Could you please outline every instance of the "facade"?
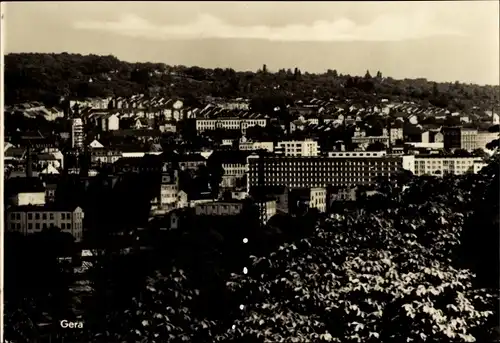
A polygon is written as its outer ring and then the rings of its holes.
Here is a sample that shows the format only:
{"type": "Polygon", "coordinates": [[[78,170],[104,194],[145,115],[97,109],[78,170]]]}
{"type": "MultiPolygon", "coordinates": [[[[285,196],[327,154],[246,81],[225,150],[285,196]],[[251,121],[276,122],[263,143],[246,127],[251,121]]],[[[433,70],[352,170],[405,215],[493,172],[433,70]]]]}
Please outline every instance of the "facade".
{"type": "Polygon", "coordinates": [[[402,157],[393,156],[371,157],[302,157],[260,156],[252,155],[248,157],[248,180],[247,189],[254,186],[286,186],[291,189],[298,188],[321,188],[331,185],[341,187],[356,185],[371,185],[375,183],[377,177],[389,177],[402,168],[402,157]]]}
{"type": "Polygon", "coordinates": [[[448,150],[461,148],[461,128],[459,127],[447,127],[442,129],[444,148],[448,150]]]}
{"type": "Polygon", "coordinates": [[[200,154],[189,154],[187,155],[182,155],[180,156],[179,167],[183,170],[195,170],[199,168],[200,166],[205,165],[207,161],[205,157],[204,157],[200,154]]]}
{"type": "Polygon", "coordinates": [[[240,142],[239,145],[239,150],[246,150],[246,151],[250,150],[254,151],[255,150],[265,150],[271,152],[275,151],[274,150],[274,143],[272,142],[240,142]]]}
{"type": "Polygon", "coordinates": [[[12,202],[15,206],[40,205],[44,205],[45,203],[45,190],[39,190],[41,191],[26,192],[22,192],[18,193],[11,198],[12,202]]]}
{"type": "Polygon", "coordinates": [[[326,188],[312,188],[310,191],[310,200],[309,207],[311,208],[315,208],[320,212],[324,213],[326,212],[327,200],[327,192],[326,188]]]}
{"type": "Polygon", "coordinates": [[[63,208],[49,205],[43,206],[15,206],[8,209],[6,215],[6,226],[7,230],[19,232],[25,235],[41,232],[42,230],[54,227],[61,229],[62,232],[71,233],[77,242],[81,240],[83,235],[83,223],[84,213],[80,207],[68,208],[63,208]]]}
{"type": "Polygon", "coordinates": [[[462,128],[460,134],[460,148],[463,149],[470,151],[476,149],[477,145],[477,139],[478,131],[474,129],[472,129],[462,128]]]}
{"type": "Polygon", "coordinates": [[[112,115],[107,115],[101,118],[101,125],[102,131],[108,131],[119,130],[119,117],[115,114],[110,114],[112,115]]]}
{"type": "Polygon", "coordinates": [[[390,129],[390,133],[387,129],[388,128],[383,128],[383,136],[390,136],[390,140],[391,144],[395,144],[397,140],[403,140],[404,136],[403,129],[402,127],[391,127],[390,129]]]}
{"type": "Polygon", "coordinates": [[[307,140],[303,141],[286,141],[278,142],[276,146],[276,153],[280,152],[286,156],[318,156],[319,152],[319,147],[317,142],[312,140],[307,140]]]}
{"type": "Polygon", "coordinates": [[[121,151],[112,149],[101,148],[99,149],[92,149],[91,154],[91,163],[96,164],[102,163],[103,164],[112,164],[119,160],[123,155],[121,151]]]}
{"type": "Polygon", "coordinates": [[[500,138],[498,132],[479,131],[476,137],[476,144],[475,149],[486,149],[486,145],[492,141],[500,138]]]}
{"type": "Polygon", "coordinates": [[[276,200],[274,199],[268,199],[264,200],[256,201],[256,206],[258,207],[259,213],[259,219],[261,224],[264,225],[268,222],[270,218],[274,216],[276,213],[277,207],[276,200]]]}
{"type": "Polygon", "coordinates": [[[231,216],[238,215],[242,212],[243,208],[243,203],[239,201],[232,201],[228,202],[220,201],[215,201],[217,202],[212,202],[200,204],[195,205],[195,211],[196,215],[219,216],[231,216]]]}
{"type": "Polygon", "coordinates": [[[462,157],[450,156],[428,155],[417,155],[413,156],[405,156],[406,161],[405,168],[413,172],[417,176],[428,175],[440,177],[447,174],[460,175],[468,173],[474,173],[474,165],[483,161],[480,157],[462,157]]]}
{"type": "Polygon", "coordinates": [[[267,118],[248,118],[228,117],[226,118],[213,118],[215,119],[204,118],[196,119],[196,131],[199,133],[206,131],[218,129],[233,130],[240,130],[244,133],[246,133],[246,129],[249,127],[258,125],[264,127],[267,125],[267,118]]]}
{"type": "Polygon", "coordinates": [[[463,128],[444,128],[443,131],[444,141],[444,145],[446,149],[455,149],[460,148],[468,151],[472,151],[476,149],[485,149],[487,144],[492,141],[499,138],[499,132],[478,131],[477,129],[463,128]]]}
{"type": "Polygon", "coordinates": [[[83,124],[82,119],[78,118],[74,118],[72,121],[71,126],[71,136],[72,148],[76,148],[79,149],[83,148],[84,139],[84,135],[83,124]]]}
{"type": "Polygon", "coordinates": [[[354,158],[378,158],[383,157],[387,155],[387,152],[383,151],[377,152],[370,152],[362,151],[356,152],[348,151],[350,152],[344,151],[342,152],[328,152],[328,157],[333,158],[347,158],[345,157],[354,158]]]}
{"type": "Polygon", "coordinates": [[[389,137],[387,136],[360,136],[358,137],[354,137],[352,138],[352,142],[360,145],[364,145],[366,146],[373,143],[378,142],[382,143],[386,146],[390,145],[389,144],[389,137]]]}

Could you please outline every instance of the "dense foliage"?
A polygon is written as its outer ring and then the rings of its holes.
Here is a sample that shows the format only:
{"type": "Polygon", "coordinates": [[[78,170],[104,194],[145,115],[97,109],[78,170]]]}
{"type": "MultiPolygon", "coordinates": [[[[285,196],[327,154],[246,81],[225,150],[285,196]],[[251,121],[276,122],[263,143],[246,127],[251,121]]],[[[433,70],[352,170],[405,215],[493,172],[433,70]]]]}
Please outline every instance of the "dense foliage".
{"type": "Polygon", "coordinates": [[[237,72],[232,69],[206,69],[198,67],[170,66],[160,63],[128,63],[111,56],[82,55],[64,53],[60,54],[23,53],[5,55],[5,97],[7,105],[22,101],[40,100],[49,103],[57,102],[61,96],[86,97],[128,96],[139,93],[155,95],[184,97],[187,104],[198,104],[197,98],[206,96],[227,97],[244,97],[252,99],[252,106],[259,112],[273,112],[275,105],[283,108],[294,100],[308,98],[312,95],[323,99],[352,97],[362,101],[376,102],[384,98],[416,101],[456,110],[466,110],[476,106],[490,110],[499,100],[499,86],[482,86],[462,84],[457,82],[439,84],[422,79],[410,80],[395,80],[389,77],[385,78],[380,72],[373,78],[369,73],[363,77],[343,75],[334,70],[330,70],[322,74],[313,74],[281,70],[275,73],[259,71],[255,72],[237,72]]]}
{"type": "MultiPolygon", "coordinates": [[[[73,306],[82,308],[86,326],[84,330],[63,331],[65,341],[202,342],[320,342],[399,342],[403,341],[454,342],[490,341],[500,337],[492,335],[491,329],[498,325],[498,182],[499,160],[496,156],[478,175],[448,176],[443,178],[403,176],[380,185],[377,196],[359,199],[354,210],[341,210],[326,220],[316,214],[295,219],[275,217],[267,228],[257,229],[241,217],[228,229],[215,222],[207,226],[194,221],[187,232],[171,232],[166,236],[151,235],[147,240],[153,248],[151,255],[132,255],[119,262],[108,255],[93,266],[88,276],[92,290],[87,300],[80,300],[80,306],[64,292],[64,299],[49,298],[53,302],[46,304],[33,293],[7,305],[8,336],[16,342],[36,337],[37,330],[32,325],[45,310],[57,317],[68,313],[65,308],[73,306]],[[53,312],[54,300],[66,305],[53,312]],[[248,237],[251,243],[242,244],[242,237],[248,237]],[[20,338],[20,331],[32,335],[20,338]],[[250,254],[250,261],[244,260],[250,254]]],[[[38,250],[38,254],[47,263],[37,264],[38,272],[48,272],[61,285],[69,284],[47,259],[52,254],[38,250]]],[[[42,291],[43,295],[58,286],[53,281],[42,291]]],[[[143,236],[131,247],[145,245],[143,236]]],[[[10,287],[8,300],[15,298],[10,287]]],[[[20,244],[10,240],[10,247],[20,244]]],[[[19,286],[27,289],[18,277],[19,286]]]]}

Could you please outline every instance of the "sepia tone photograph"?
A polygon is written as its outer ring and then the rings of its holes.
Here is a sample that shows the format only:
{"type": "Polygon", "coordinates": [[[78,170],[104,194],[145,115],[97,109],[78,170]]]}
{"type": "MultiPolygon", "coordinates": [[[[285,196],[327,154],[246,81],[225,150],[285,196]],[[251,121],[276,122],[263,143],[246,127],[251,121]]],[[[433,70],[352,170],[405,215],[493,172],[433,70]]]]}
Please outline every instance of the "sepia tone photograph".
{"type": "Polygon", "coordinates": [[[498,1],[182,2],[171,1],[59,2],[2,2],[1,15],[2,72],[1,101],[3,132],[1,242],[1,343],[279,343],[305,343],[500,342],[499,294],[500,50],[500,6],[498,1]]]}

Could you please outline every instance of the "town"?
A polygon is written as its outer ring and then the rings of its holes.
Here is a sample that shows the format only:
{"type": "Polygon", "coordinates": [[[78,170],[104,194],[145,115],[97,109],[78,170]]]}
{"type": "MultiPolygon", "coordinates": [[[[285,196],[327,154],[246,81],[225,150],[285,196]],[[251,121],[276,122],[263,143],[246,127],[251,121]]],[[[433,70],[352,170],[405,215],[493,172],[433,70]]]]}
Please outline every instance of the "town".
{"type": "MultiPolygon", "coordinates": [[[[27,268],[32,274],[22,281],[33,299],[36,293],[29,284],[37,279],[50,294],[49,304],[37,305],[36,315],[23,314],[32,324],[15,333],[16,341],[68,337],[45,328],[63,321],[105,333],[108,311],[142,287],[144,275],[158,267],[190,270],[197,280],[192,284],[205,284],[209,291],[200,302],[221,311],[212,320],[227,320],[239,306],[228,300],[222,304],[210,298],[210,292],[216,292],[215,273],[228,274],[244,269],[250,255],[263,256],[283,245],[310,236],[320,222],[333,221],[347,209],[359,210],[361,202],[384,207],[398,199],[386,198],[388,187],[400,197],[424,197],[414,192],[414,180],[437,180],[437,185],[485,173],[498,159],[500,117],[497,85],[494,99],[473,101],[463,109],[440,103],[445,95],[437,83],[425,81],[430,102],[411,95],[371,95],[374,85],[393,82],[380,73],[353,78],[330,71],[324,75],[341,84],[342,93],[325,96],[314,90],[309,94],[279,92],[279,84],[271,86],[282,98],[204,95],[186,97],[162,94],[161,90],[148,88],[130,96],[84,96],[95,83],[112,85],[115,71],[88,74],[75,94],[60,94],[47,101],[43,99],[12,101],[4,106],[4,186],[6,249],[6,259],[17,259],[21,253],[31,251],[32,266],[17,260],[11,268],[27,268]],[[110,285],[96,284],[112,271],[132,284],[119,296],[109,296],[110,285]],[[46,267],[48,256],[64,267],[64,273],[46,267]],[[54,296],[53,289],[65,288],[64,295],[54,296]],[[106,309],[92,307],[101,302],[106,309]]],[[[135,71],[152,78],[165,73],[191,85],[194,72],[207,75],[212,72],[195,67],[179,72],[158,70],[146,65],[135,71]]],[[[296,70],[279,72],[296,84],[307,83],[296,70]]],[[[65,342],[83,342],[90,337],[75,328],[65,342]]],[[[208,342],[214,336],[189,336],[195,341],[208,342]]],[[[265,64],[258,73],[273,76],[265,64]]],[[[9,92],[8,73],[14,68],[6,64],[7,92],[9,92]]],[[[469,86],[449,83],[449,89],[469,86]]],[[[212,327],[208,320],[195,325],[212,327]]]]}

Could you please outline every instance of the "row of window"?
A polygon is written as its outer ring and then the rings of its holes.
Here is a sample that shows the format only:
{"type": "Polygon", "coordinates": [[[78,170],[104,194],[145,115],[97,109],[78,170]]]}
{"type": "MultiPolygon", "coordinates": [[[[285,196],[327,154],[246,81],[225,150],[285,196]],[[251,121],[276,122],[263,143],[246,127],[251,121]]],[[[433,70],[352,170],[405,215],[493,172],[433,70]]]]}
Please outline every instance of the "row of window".
{"type": "MultiPolygon", "coordinates": [[[[56,214],[60,214],[61,221],[62,220],[71,220],[71,212],[65,213],[67,212],[47,212],[49,213],[45,212],[40,213],[38,212],[32,213],[34,212],[28,212],[27,215],[27,219],[32,221],[34,217],[35,220],[41,220],[39,219],[45,220],[49,219],[50,220],[55,220],[55,218],[56,214]]],[[[21,220],[21,212],[14,212],[10,214],[10,218],[13,220],[21,220]]],[[[74,218],[78,219],[82,218],[80,213],[76,213],[74,218]]]]}
{"type": "MultiPolygon", "coordinates": [[[[49,228],[50,226],[46,223],[27,223],[27,230],[31,231],[32,230],[44,230],[49,228]]],[[[15,230],[19,231],[23,228],[22,227],[21,223],[10,223],[10,230],[15,230]]],[[[72,224],[70,223],[61,223],[61,225],[60,229],[63,230],[71,230],[72,228],[72,224]]],[[[81,229],[82,227],[82,223],[78,223],[74,225],[75,230],[76,229],[81,229]]]]}

